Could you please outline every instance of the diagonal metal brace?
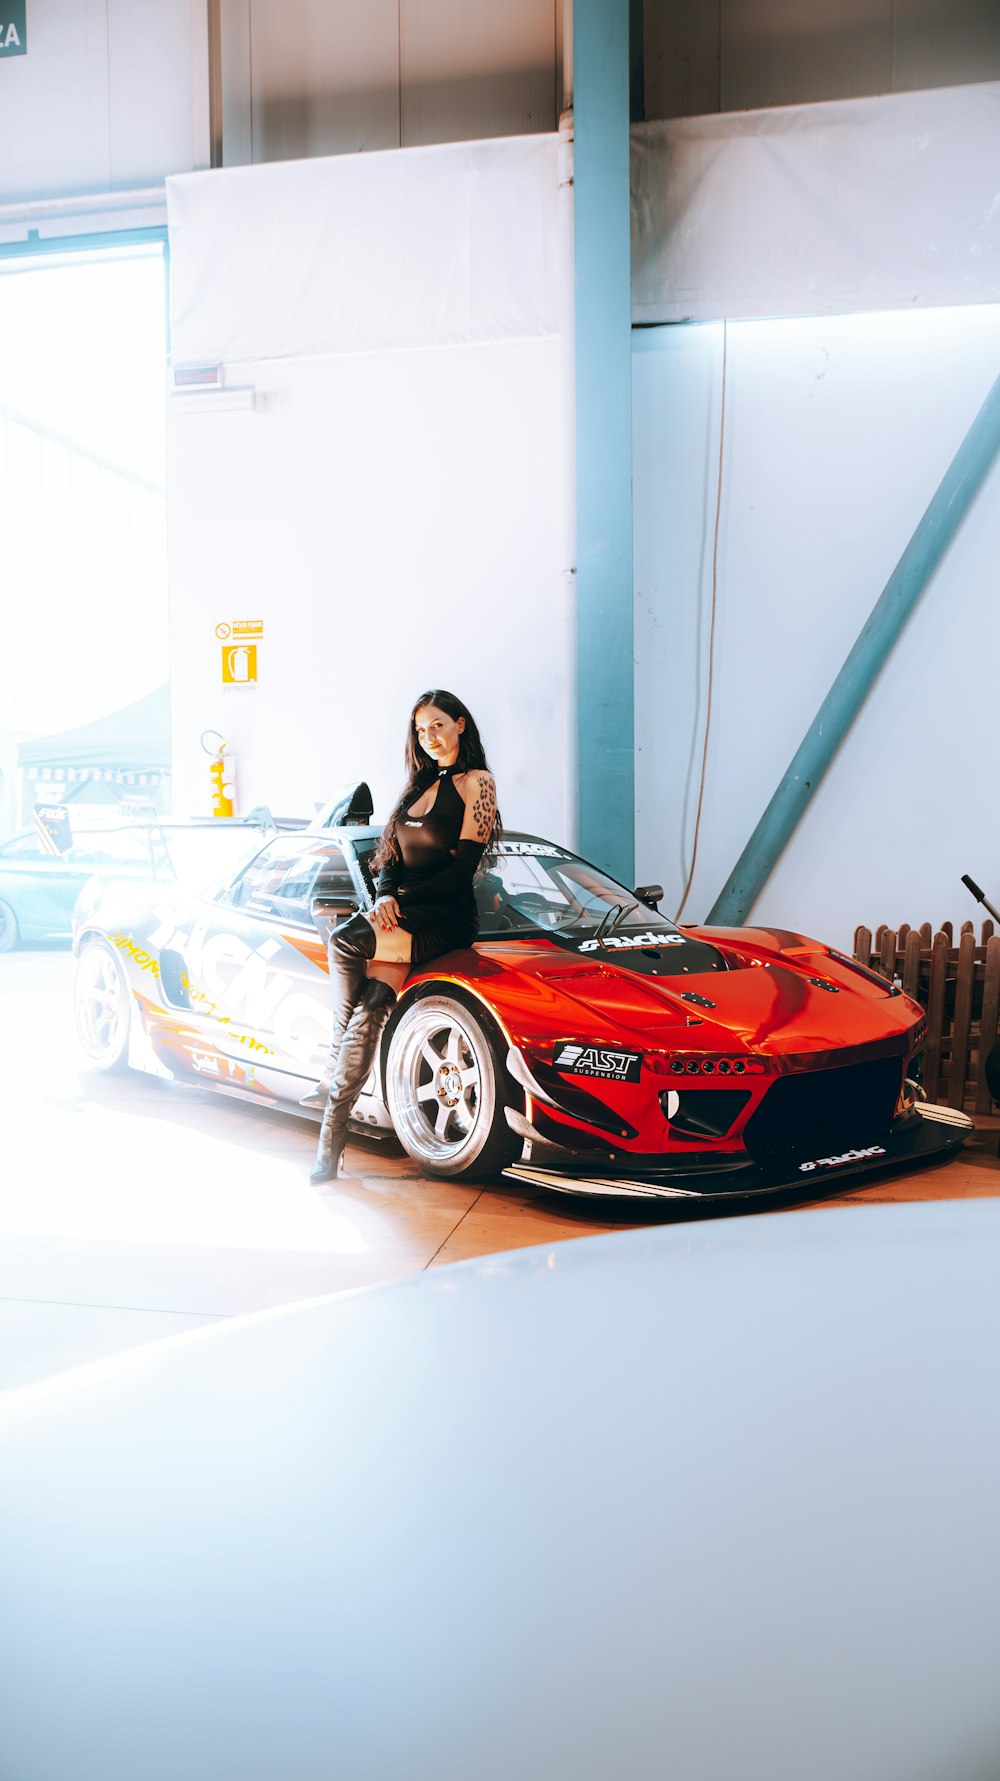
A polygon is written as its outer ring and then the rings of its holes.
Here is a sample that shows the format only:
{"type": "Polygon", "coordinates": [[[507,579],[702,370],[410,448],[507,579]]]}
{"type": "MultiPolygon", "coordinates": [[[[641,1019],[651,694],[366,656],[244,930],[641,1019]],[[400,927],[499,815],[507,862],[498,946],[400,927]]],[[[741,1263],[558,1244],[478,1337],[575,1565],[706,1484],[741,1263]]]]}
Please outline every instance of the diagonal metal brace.
{"type": "Polygon", "coordinates": [[[1000,377],[989,392],[833,684],[707,918],[709,923],[741,925],[759,896],[904,627],[1000,452],[1000,377]]]}

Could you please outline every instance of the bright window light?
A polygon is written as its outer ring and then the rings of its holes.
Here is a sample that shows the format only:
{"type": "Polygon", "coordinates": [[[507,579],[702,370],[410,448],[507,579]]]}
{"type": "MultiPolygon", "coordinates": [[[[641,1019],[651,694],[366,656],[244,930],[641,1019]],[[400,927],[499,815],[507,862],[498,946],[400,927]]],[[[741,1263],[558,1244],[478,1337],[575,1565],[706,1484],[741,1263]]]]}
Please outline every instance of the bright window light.
{"type": "Polygon", "coordinates": [[[6,646],[0,654],[0,728],[39,733],[86,723],[145,695],[168,678],[165,525],[165,278],[161,246],[127,251],[0,261],[0,517],[4,546],[0,575],[6,646]]]}

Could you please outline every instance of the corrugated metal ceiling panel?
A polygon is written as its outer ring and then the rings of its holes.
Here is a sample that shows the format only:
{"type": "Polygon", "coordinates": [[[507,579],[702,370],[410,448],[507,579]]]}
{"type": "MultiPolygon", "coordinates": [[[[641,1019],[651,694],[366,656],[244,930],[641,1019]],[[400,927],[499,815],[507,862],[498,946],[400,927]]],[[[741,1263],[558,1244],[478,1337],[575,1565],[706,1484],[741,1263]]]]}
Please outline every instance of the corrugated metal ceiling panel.
{"type": "Polygon", "coordinates": [[[643,26],[645,116],[655,119],[714,113],[720,109],[720,19],[717,5],[692,4],[690,0],[645,0],[643,26]]]}
{"type": "Polygon", "coordinates": [[[399,0],[401,145],[406,146],[551,131],[557,127],[556,66],[556,0],[503,0],[503,4],[470,5],[468,0],[399,0]]]}
{"type": "Polygon", "coordinates": [[[956,85],[1000,78],[1000,5],[997,0],[894,0],[893,24],[893,90],[910,90],[946,85],[956,85]]]}
{"type": "Polygon", "coordinates": [[[823,101],[846,96],[869,96],[889,91],[891,76],[891,0],[811,0],[807,7],[799,0],[721,0],[720,110],[727,111],[823,101]]]}
{"type": "Polygon", "coordinates": [[[363,8],[353,0],[252,0],[250,26],[253,159],[258,162],[399,147],[399,41],[397,0],[366,0],[363,8]]]}
{"type": "Polygon", "coordinates": [[[951,86],[1000,78],[1000,3],[996,0],[709,0],[644,0],[645,114],[650,120],[951,86]]]}

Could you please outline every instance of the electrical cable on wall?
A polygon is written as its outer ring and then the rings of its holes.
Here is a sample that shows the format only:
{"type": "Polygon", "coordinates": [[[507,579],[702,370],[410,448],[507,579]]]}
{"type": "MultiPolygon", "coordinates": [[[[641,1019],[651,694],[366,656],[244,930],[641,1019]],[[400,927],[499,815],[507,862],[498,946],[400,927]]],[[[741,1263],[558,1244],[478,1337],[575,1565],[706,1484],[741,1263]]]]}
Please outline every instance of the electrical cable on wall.
{"type": "Polygon", "coordinates": [[[706,778],[712,711],[718,580],[718,554],[722,499],[726,409],[728,325],[724,320],[723,327],[722,379],[716,511],[715,515],[712,566],[712,591],[709,640],[707,697],[704,737],[698,796],[690,867],[680,903],[674,919],[679,922],[690,892],[696,865],[706,778]]]}

